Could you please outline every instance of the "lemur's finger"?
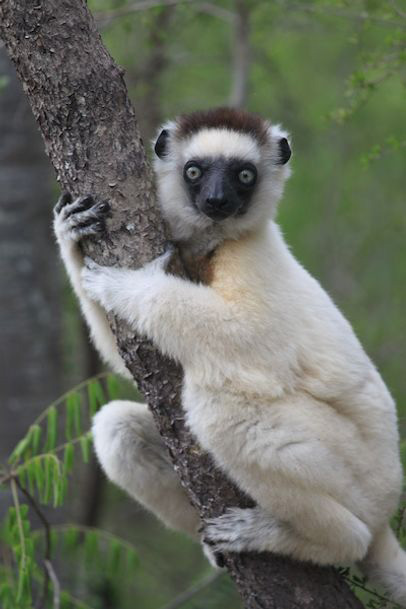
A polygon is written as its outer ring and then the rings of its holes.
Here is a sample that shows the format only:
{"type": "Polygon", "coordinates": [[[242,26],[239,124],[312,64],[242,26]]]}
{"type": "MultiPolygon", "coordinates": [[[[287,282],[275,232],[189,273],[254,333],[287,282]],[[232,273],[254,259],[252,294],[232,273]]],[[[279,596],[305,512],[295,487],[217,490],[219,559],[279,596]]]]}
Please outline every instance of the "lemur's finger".
{"type": "Polygon", "coordinates": [[[64,217],[67,218],[76,213],[87,210],[91,208],[96,205],[96,201],[92,195],[86,195],[78,198],[70,205],[66,206],[64,210],[64,217]]]}
{"type": "Polygon", "coordinates": [[[94,206],[86,210],[82,211],[73,212],[67,216],[64,220],[67,225],[71,228],[79,226],[88,226],[96,222],[101,222],[104,226],[106,218],[109,214],[110,205],[103,203],[94,206]]]}
{"type": "Polygon", "coordinates": [[[214,556],[216,564],[218,568],[223,569],[225,566],[225,559],[223,553],[219,552],[214,552],[214,556]]]}
{"type": "Polygon", "coordinates": [[[61,196],[59,198],[54,208],[55,213],[59,214],[63,207],[64,207],[72,202],[72,197],[70,193],[68,192],[63,192],[61,196]]]}
{"type": "Polygon", "coordinates": [[[69,237],[75,241],[78,241],[84,237],[99,234],[105,230],[105,226],[104,223],[99,222],[86,225],[78,226],[68,231],[69,237]]]}

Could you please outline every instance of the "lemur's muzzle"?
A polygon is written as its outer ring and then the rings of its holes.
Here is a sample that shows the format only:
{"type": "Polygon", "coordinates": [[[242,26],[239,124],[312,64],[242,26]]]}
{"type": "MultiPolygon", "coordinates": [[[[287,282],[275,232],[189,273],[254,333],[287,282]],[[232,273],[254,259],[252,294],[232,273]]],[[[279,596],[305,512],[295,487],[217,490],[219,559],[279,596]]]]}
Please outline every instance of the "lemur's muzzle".
{"type": "Polygon", "coordinates": [[[199,207],[202,212],[210,218],[216,221],[221,221],[237,213],[241,205],[241,201],[232,186],[224,168],[214,168],[201,193],[200,203],[199,207]]]}

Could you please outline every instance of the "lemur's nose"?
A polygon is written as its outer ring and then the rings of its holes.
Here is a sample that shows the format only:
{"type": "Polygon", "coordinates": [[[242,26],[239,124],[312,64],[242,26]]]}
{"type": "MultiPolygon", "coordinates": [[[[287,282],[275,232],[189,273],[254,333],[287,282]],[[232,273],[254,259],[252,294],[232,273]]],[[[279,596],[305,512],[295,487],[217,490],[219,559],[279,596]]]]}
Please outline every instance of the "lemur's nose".
{"type": "Polygon", "coordinates": [[[224,196],[215,196],[211,197],[207,197],[206,202],[211,208],[216,209],[221,209],[226,207],[228,203],[228,199],[224,196]]]}

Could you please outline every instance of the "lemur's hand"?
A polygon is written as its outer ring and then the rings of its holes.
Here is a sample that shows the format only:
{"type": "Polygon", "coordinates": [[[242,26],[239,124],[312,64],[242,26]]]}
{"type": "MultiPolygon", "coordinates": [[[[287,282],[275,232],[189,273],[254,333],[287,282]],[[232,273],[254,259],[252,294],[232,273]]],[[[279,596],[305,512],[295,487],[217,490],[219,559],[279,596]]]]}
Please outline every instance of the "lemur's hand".
{"type": "Polygon", "coordinates": [[[165,275],[165,271],[173,253],[173,245],[168,245],[165,253],[139,269],[135,270],[119,267],[101,266],[88,257],[84,258],[84,266],[81,272],[81,284],[89,297],[103,306],[106,311],[113,311],[127,319],[129,311],[134,312],[144,296],[150,292],[152,284],[165,275]]]}
{"type": "Polygon", "coordinates": [[[128,270],[115,267],[102,266],[93,261],[90,257],[85,257],[83,269],[81,273],[81,280],[83,288],[89,297],[103,306],[105,310],[109,311],[113,308],[115,300],[119,295],[117,292],[119,288],[118,284],[124,273],[128,273],[128,270]]]}
{"type": "Polygon", "coordinates": [[[54,209],[54,229],[56,236],[60,242],[69,242],[77,243],[84,237],[91,235],[97,235],[102,233],[105,229],[105,219],[111,215],[111,208],[109,203],[105,201],[97,202],[92,195],[82,196],[73,201],[70,193],[64,193],[59,199],[54,209]]]}

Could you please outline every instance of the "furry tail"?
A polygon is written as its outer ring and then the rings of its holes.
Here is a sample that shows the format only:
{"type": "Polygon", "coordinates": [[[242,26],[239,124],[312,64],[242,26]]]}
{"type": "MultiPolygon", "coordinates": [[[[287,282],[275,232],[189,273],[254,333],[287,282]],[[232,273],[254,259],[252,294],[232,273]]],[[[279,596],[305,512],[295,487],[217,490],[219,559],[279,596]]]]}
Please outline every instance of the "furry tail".
{"type": "Polygon", "coordinates": [[[366,557],[359,565],[364,574],[373,582],[383,587],[390,594],[391,599],[402,606],[406,607],[406,554],[401,548],[392,530],[387,526],[375,537],[369,549],[366,557]]]}

